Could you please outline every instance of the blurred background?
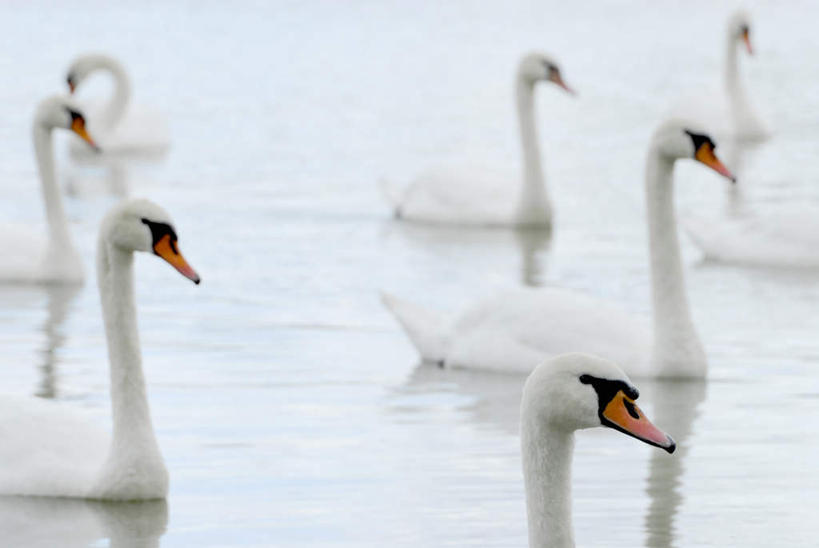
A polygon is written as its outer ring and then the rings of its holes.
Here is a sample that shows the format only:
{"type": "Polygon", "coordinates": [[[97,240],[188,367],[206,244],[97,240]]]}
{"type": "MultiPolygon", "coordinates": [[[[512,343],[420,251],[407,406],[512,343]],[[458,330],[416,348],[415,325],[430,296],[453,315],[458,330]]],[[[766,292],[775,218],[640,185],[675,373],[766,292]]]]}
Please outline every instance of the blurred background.
{"type": "MultiPolygon", "coordinates": [[[[383,289],[449,313],[502,287],[559,285],[585,291],[648,317],[649,301],[642,172],[650,133],[680,95],[707,96],[720,86],[726,20],[735,2],[331,2],[33,2],[2,2],[0,219],[41,224],[43,209],[31,139],[32,114],[39,99],[65,91],[66,68],[77,54],[98,50],[120,59],[131,76],[134,101],[153,105],[166,119],[173,145],[165,158],[107,166],[73,164],[65,150],[71,136],[57,136],[58,170],[75,243],[83,253],[88,281],[81,289],[0,286],[0,384],[5,392],[64,400],[108,420],[108,366],[93,267],[96,232],[101,215],[124,193],[152,198],[173,215],[182,251],[204,280],[195,287],[149,255],[137,258],[136,286],[144,360],[154,423],[172,480],[167,506],[3,499],[0,503],[0,538],[6,546],[379,546],[524,546],[527,532],[516,421],[523,377],[447,371],[424,365],[378,298],[383,289]],[[509,231],[440,229],[394,222],[377,186],[381,178],[403,184],[431,165],[472,162],[517,173],[520,156],[512,88],[518,57],[533,49],[553,54],[577,98],[541,84],[535,96],[545,171],[557,214],[552,238],[509,231]]],[[[643,410],[681,443],[674,458],[607,430],[580,433],[574,467],[574,522],[579,546],[812,546],[817,538],[819,376],[819,281],[814,272],[741,269],[711,264],[683,237],[685,264],[692,314],[709,356],[709,381],[672,390],[660,383],[641,383],[643,410]]],[[[817,203],[819,194],[816,3],[750,2],[756,55],[742,56],[741,69],[751,99],[774,132],[773,140],[751,147],[717,143],[724,162],[738,174],[744,203],[817,203]]],[[[723,179],[689,161],[676,169],[678,210],[720,216],[738,198],[723,179]]],[[[108,97],[112,82],[97,75],[79,91],[79,98],[108,97]]]]}

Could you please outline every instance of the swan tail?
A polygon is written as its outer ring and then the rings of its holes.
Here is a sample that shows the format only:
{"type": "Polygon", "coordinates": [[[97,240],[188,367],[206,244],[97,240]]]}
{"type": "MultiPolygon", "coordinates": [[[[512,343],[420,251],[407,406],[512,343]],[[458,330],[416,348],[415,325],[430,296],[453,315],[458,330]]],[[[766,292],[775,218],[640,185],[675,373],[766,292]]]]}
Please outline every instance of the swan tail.
{"type": "Polygon", "coordinates": [[[449,326],[447,321],[442,315],[386,293],[382,293],[381,297],[384,305],[395,317],[401,325],[410,340],[424,361],[443,364],[446,354],[449,326]]]}
{"type": "Polygon", "coordinates": [[[393,211],[396,218],[401,218],[401,205],[404,198],[404,194],[403,190],[393,183],[381,177],[378,184],[381,192],[384,198],[393,211]]]}

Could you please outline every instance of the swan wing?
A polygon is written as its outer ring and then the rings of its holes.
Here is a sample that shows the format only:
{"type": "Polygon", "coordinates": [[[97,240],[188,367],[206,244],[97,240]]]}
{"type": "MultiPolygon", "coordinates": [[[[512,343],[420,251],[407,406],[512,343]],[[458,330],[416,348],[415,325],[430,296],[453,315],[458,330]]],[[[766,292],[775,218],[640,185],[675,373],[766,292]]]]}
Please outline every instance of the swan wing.
{"type": "Polygon", "coordinates": [[[766,211],[760,214],[722,218],[688,217],[684,219],[684,227],[694,242],[703,252],[707,258],[723,262],[756,266],[819,267],[819,256],[815,251],[819,246],[819,211],[803,209],[766,211]]]}
{"type": "Polygon", "coordinates": [[[437,363],[443,361],[448,344],[449,334],[448,322],[442,315],[389,294],[383,292],[382,301],[387,309],[396,317],[423,360],[437,363]]]}
{"type": "Polygon", "coordinates": [[[38,227],[18,225],[2,225],[0,229],[0,247],[3,251],[0,257],[0,281],[7,282],[18,282],[35,281],[43,274],[42,269],[46,247],[46,241],[43,230],[38,227]]]}
{"type": "Polygon", "coordinates": [[[468,225],[484,225],[488,226],[508,224],[514,221],[520,183],[513,177],[505,176],[493,171],[472,171],[447,168],[428,172],[415,180],[408,186],[396,211],[397,216],[414,221],[468,225]]]}
{"type": "Polygon", "coordinates": [[[73,139],[69,146],[72,157],[83,159],[99,159],[99,156],[128,155],[161,155],[167,152],[170,147],[170,134],[164,118],[159,111],[149,106],[130,103],[117,126],[111,129],[103,127],[100,122],[104,106],[98,102],[89,102],[87,107],[88,117],[88,129],[101,149],[101,153],[96,152],[79,140],[73,139]]]}
{"type": "Polygon", "coordinates": [[[102,429],[95,427],[93,419],[61,403],[40,399],[3,396],[0,401],[0,461],[4,464],[0,470],[0,494],[12,495],[83,497],[100,471],[108,450],[108,436],[102,429]]]}
{"type": "Polygon", "coordinates": [[[544,359],[564,353],[579,351],[594,353],[621,364],[627,371],[636,376],[644,374],[649,354],[650,332],[645,324],[613,305],[576,292],[559,289],[521,289],[502,293],[475,305],[459,318],[454,329],[451,347],[445,361],[449,366],[507,372],[529,372],[544,359]]]}

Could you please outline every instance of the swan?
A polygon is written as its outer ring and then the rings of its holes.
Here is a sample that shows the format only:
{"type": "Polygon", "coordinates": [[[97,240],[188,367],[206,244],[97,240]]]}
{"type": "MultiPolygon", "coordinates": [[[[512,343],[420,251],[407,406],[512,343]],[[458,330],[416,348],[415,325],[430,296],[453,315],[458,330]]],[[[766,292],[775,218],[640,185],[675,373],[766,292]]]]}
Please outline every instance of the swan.
{"type": "MultiPolygon", "coordinates": [[[[112,57],[104,54],[91,53],[79,56],[72,62],[67,71],[66,80],[70,93],[74,94],[86,79],[95,72],[101,71],[109,73],[114,79],[114,92],[110,100],[104,104],[96,104],[89,108],[89,127],[95,134],[106,155],[129,155],[133,154],[156,155],[164,154],[170,145],[167,129],[161,117],[151,109],[141,106],[135,106],[131,101],[132,90],[129,78],[122,64],[112,57]]],[[[71,147],[72,156],[87,156],[87,151],[71,147]]]]}
{"type": "Polygon", "coordinates": [[[518,190],[513,180],[493,177],[485,172],[466,173],[450,169],[428,171],[416,179],[404,190],[393,190],[387,182],[382,184],[384,192],[394,209],[395,217],[406,220],[433,223],[467,225],[549,227],[552,221],[552,208],[547,192],[542,170],[534,112],[534,86],[539,81],[551,82],[570,93],[574,93],[564,82],[558,64],[543,53],[529,53],[523,57],[518,66],[516,81],[517,109],[523,156],[523,181],[518,190]]]}
{"type": "Polygon", "coordinates": [[[56,180],[52,133],[53,129],[69,129],[83,139],[92,150],[99,149],[87,131],[85,117],[71,100],[60,96],[52,96],[40,102],[36,110],[33,125],[33,141],[41,183],[48,228],[47,237],[43,238],[29,227],[3,226],[0,232],[0,246],[4,250],[0,262],[0,282],[29,283],[80,283],[84,280],[81,260],[71,240],[62,200],[56,180]]]}
{"type": "Polygon", "coordinates": [[[520,423],[522,464],[525,484],[529,543],[530,548],[572,548],[574,544],[571,510],[571,467],[574,445],[574,431],[601,426],[614,429],[673,454],[676,447],[674,440],[651,423],[634,402],[640,394],[621,369],[613,363],[592,355],[573,353],[555,357],[538,366],[526,380],[522,394],[520,423]]]}
{"type": "Polygon", "coordinates": [[[714,129],[719,137],[730,137],[737,142],[761,142],[769,136],[769,130],[756,113],[749,100],[739,70],[739,50],[743,47],[748,55],[753,55],[751,39],[751,19],[747,12],[739,10],[731,15],[726,22],[724,40],[724,56],[721,87],[715,86],[699,90],[679,100],[672,108],[670,112],[675,116],[707,121],[708,126],[714,129]]]}
{"type": "Polygon", "coordinates": [[[201,280],[179,252],[176,233],[167,212],[147,200],[128,199],[113,207],[102,222],[97,249],[97,275],[109,357],[113,427],[110,438],[72,410],[54,401],[0,397],[0,491],[5,495],[47,496],[116,500],[141,500],[165,498],[168,488],[168,475],[155,436],[151,420],[141,362],[133,288],[133,256],[135,251],[150,252],[159,256],[196,284],[201,280]]]}
{"type": "Polygon", "coordinates": [[[653,329],[617,307],[582,294],[557,288],[512,290],[481,300],[453,319],[441,315],[389,294],[382,295],[383,302],[398,320],[423,359],[452,367],[504,371],[527,372],[544,358],[583,348],[628,365],[630,375],[638,377],[702,378],[707,368],[704,351],[691,320],[684,283],[673,201],[673,171],[676,159],[693,158],[729,178],[734,178],[714,154],[715,145],[709,136],[698,131],[685,121],[670,119],[659,126],[651,139],[647,158],[645,182],[653,307],[653,329]]]}
{"type": "Polygon", "coordinates": [[[737,50],[741,41],[749,55],[754,54],[750,37],[751,33],[750,15],[741,10],[736,12],[728,19],[726,37],[726,49],[723,81],[728,102],[735,137],[742,140],[756,141],[765,139],[769,133],[765,126],[756,114],[748,101],[745,90],[739,75],[737,50]]]}
{"type": "Polygon", "coordinates": [[[691,215],[684,220],[684,228],[695,244],[703,253],[706,260],[741,266],[801,269],[802,268],[814,269],[819,268],[819,257],[816,253],[819,243],[819,211],[805,206],[791,207],[782,206],[757,212],[740,211],[732,216],[718,219],[691,215]]]}

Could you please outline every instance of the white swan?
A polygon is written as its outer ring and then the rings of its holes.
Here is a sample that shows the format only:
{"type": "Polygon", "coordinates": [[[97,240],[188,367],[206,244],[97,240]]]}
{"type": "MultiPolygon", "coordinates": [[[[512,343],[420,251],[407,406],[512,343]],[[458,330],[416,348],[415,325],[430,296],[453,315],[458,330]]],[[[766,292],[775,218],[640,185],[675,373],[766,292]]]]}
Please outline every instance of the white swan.
{"type": "Polygon", "coordinates": [[[397,218],[422,222],[467,225],[549,227],[552,220],[552,208],[544,181],[534,115],[534,86],[539,81],[549,81],[569,92],[574,93],[564,82],[557,64],[547,55],[531,52],[520,61],[516,77],[517,108],[523,158],[522,184],[512,178],[498,179],[484,171],[469,173],[451,169],[431,171],[414,180],[406,189],[397,191],[385,184],[384,189],[397,218]]]}
{"type": "Polygon", "coordinates": [[[56,180],[52,132],[56,128],[69,129],[81,137],[93,151],[98,149],[87,131],[84,116],[71,101],[63,97],[54,96],[41,101],[36,111],[33,124],[33,141],[42,188],[48,231],[45,238],[30,227],[14,226],[3,226],[0,232],[0,246],[3,250],[0,260],[0,282],[27,283],[80,283],[83,279],[82,263],[71,240],[62,200],[56,180]]]}
{"type": "Polygon", "coordinates": [[[758,212],[739,212],[730,217],[720,218],[708,218],[689,215],[684,221],[684,228],[693,241],[702,251],[706,259],[718,262],[742,266],[799,269],[803,268],[814,269],[819,268],[819,256],[816,251],[819,247],[819,211],[803,206],[768,209],[758,212]]]}
{"type": "Polygon", "coordinates": [[[743,48],[750,56],[752,53],[750,16],[744,11],[740,10],[733,13],[726,22],[725,33],[723,70],[721,86],[715,86],[699,89],[676,102],[670,111],[674,116],[697,120],[707,121],[708,127],[712,128],[718,137],[729,137],[740,142],[758,142],[766,139],[769,135],[769,130],[756,113],[748,98],[745,85],[739,72],[739,49],[743,48]]]}
{"type": "Polygon", "coordinates": [[[389,295],[384,295],[384,302],[400,322],[423,359],[454,367],[504,371],[528,372],[537,363],[548,357],[580,349],[607,356],[626,365],[631,376],[704,378],[707,368],[704,352],[690,317],[680,255],[673,199],[673,170],[676,159],[694,158],[725,176],[733,177],[714,155],[714,144],[708,136],[689,129],[691,124],[672,119],[659,127],[652,137],[648,154],[645,185],[647,201],[653,307],[653,330],[614,306],[583,295],[559,289],[518,289],[485,299],[470,307],[453,321],[389,295]]]}
{"type": "MultiPolygon", "coordinates": [[[[89,129],[93,131],[106,155],[131,155],[135,154],[154,155],[164,154],[170,146],[170,142],[167,129],[161,116],[151,109],[131,102],[131,83],[123,66],[114,58],[101,54],[84,54],[75,59],[69,67],[66,78],[69,89],[72,95],[92,73],[100,71],[107,72],[112,76],[114,84],[114,93],[107,103],[91,105],[88,109],[89,129]]],[[[88,155],[86,151],[72,146],[71,151],[73,155],[82,156],[88,155]]]]}
{"type": "Polygon", "coordinates": [[[150,415],[141,362],[133,288],[133,255],[135,251],[154,252],[198,285],[200,278],[179,253],[176,234],[165,211],[151,202],[131,199],[121,202],[108,213],[101,225],[97,255],[97,275],[109,356],[113,428],[111,438],[62,404],[44,400],[0,398],[0,493],[7,495],[51,496],[119,500],[133,500],[165,498],[168,487],[168,475],[156,441],[150,415]]]}
{"type": "Polygon", "coordinates": [[[754,141],[768,138],[769,132],[752,108],[746,95],[745,90],[739,75],[737,52],[740,42],[744,43],[747,53],[752,56],[753,51],[750,39],[751,25],[749,15],[743,11],[737,11],[729,19],[727,25],[724,76],[724,84],[735,137],[739,139],[754,141]]]}
{"type": "Polygon", "coordinates": [[[602,426],[614,429],[672,453],[676,447],[674,440],[651,423],[634,402],[639,393],[619,367],[611,362],[586,354],[567,354],[552,359],[538,366],[526,380],[521,403],[521,452],[526,494],[529,541],[530,548],[574,548],[571,508],[571,469],[575,430],[602,426]]]}

